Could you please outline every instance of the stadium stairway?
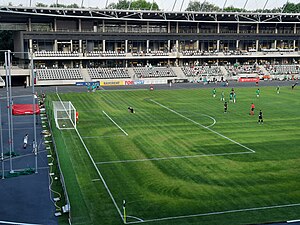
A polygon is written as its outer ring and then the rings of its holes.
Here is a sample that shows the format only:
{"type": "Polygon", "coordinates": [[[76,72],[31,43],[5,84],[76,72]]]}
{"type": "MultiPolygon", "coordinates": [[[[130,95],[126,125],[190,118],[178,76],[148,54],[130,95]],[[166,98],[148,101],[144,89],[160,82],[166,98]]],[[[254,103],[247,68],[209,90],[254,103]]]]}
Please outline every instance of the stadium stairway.
{"type": "Polygon", "coordinates": [[[81,69],[81,73],[84,81],[87,82],[91,82],[92,81],[91,77],[90,77],[87,69],[81,69]]]}
{"type": "Polygon", "coordinates": [[[181,68],[182,67],[173,67],[171,68],[177,76],[178,78],[182,79],[186,78],[186,77],[183,72],[181,68]]]}
{"type": "Polygon", "coordinates": [[[270,75],[270,72],[266,70],[266,68],[264,66],[260,65],[259,67],[261,71],[262,71],[264,75],[270,75]]]}
{"type": "Polygon", "coordinates": [[[135,75],[133,68],[129,68],[128,66],[128,72],[129,76],[133,79],[138,79],[135,75]]]}
{"type": "Polygon", "coordinates": [[[222,73],[224,76],[224,77],[228,77],[228,72],[224,66],[220,66],[220,69],[222,73]]]}

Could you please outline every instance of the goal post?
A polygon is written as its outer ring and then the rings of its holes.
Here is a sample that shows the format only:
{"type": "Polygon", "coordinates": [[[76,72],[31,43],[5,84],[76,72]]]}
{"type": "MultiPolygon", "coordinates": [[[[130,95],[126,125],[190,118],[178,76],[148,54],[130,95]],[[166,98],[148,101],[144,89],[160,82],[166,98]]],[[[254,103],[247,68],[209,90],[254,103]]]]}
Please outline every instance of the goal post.
{"type": "Polygon", "coordinates": [[[69,101],[54,101],[53,103],[54,117],[56,125],[57,128],[62,130],[65,129],[76,129],[76,110],[72,103],[69,101]]]}

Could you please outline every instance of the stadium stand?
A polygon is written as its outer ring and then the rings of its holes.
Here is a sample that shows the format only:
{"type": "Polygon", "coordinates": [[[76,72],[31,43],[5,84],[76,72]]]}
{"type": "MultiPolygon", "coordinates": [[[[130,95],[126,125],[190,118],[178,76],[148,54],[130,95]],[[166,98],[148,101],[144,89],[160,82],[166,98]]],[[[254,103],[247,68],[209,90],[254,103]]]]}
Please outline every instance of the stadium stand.
{"type": "Polygon", "coordinates": [[[118,51],[120,52],[114,51],[91,51],[93,52],[89,52],[85,54],[88,57],[118,57],[122,56],[123,57],[125,56],[125,52],[123,51],[118,51]]]}
{"type": "Polygon", "coordinates": [[[83,79],[80,69],[75,69],[75,68],[73,69],[37,69],[36,72],[36,76],[38,80],[79,80],[83,79]]]}
{"type": "Polygon", "coordinates": [[[298,65],[271,65],[267,64],[269,65],[264,65],[265,69],[272,75],[282,75],[295,74],[299,74],[300,76],[300,66],[298,65]]]}
{"type": "Polygon", "coordinates": [[[242,74],[254,74],[261,75],[263,74],[262,70],[259,65],[254,64],[252,65],[226,65],[225,67],[228,72],[228,75],[231,76],[236,76],[242,74]]]}
{"type": "Polygon", "coordinates": [[[130,76],[127,69],[125,68],[88,68],[88,72],[91,79],[115,79],[130,78],[130,76]]]}
{"type": "Polygon", "coordinates": [[[58,51],[37,51],[33,54],[35,54],[35,57],[79,57],[79,53],[75,51],[74,52],[58,51]]]}
{"type": "Polygon", "coordinates": [[[192,50],[185,50],[187,51],[183,51],[181,52],[183,56],[216,56],[218,55],[218,51],[204,51],[196,50],[190,51],[192,50]]]}
{"type": "Polygon", "coordinates": [[[209,66],[205,65],[207,66],[203,66],[185,67],[181,67],[182,70],[186,77],[193,77],[206,75],[213,76],[222,76],[223,74],[220,67],[218,66],[209,66]]]}
{"type": "Polygon", "coordinates": [[[172,77],[177,77],[177,76],[171,68],[167,67],[153,67],[149,66],[151,67],[136,67],[133,69],[136,77],[141,78],[155,78],[172,77]]]}

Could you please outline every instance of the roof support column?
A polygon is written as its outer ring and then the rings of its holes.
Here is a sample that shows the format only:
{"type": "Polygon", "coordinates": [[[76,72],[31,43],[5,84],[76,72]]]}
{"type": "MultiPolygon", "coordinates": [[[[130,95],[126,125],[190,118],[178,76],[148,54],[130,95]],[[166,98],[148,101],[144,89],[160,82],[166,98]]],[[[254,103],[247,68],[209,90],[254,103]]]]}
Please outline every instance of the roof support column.
{"type": "MultiPolygon", "coordinates": [[[[256,40],[256,51],[260,50],[259,49],[259,40],[256,40]]],[[[259,34],[259,23],[257,23],[256,30],[256,34],[259,34]]]]}
{"type": "Polygon", "coordinates": [[[125,40],[125,52],[127,55],[128,51],[128,40],[125,40]]]}
{"type": "Polygon", "coordinates": [[[53,22],[54,30],[56,33],[57,29],[57,21],[55,17],[53,22]]]}
{"type": "MultiPolygon", "coordinates": [[[[220,40],[217,40],[217,50],[219,53],[220,49],[220,40]]],[[[220,32],[220,23],[218,23],[217,26],[217,34],[221,33],[220,32]]]]}
{"type": "Polygon", "coordinates": [[[103,48],[102,46],[103,49],[102,50],[103,52],[107,50],[106,49],[105,43],[106,45],[105,40],[101,41],[103,42],[103,48]]]}
{"type": "Polygon", "coordinates": [[[29,18],[28,21],[28,31],[32,31],[32,27],[31,18],[29,18]]]}
{"type": "Polygon", "coordinates": [[[82,40],[79,40],[79,53],[83,53],[82,48],[82,40]]]}
{"type": "Polygon", "coordinates": [[[146,52],[149,53],[150,49],[149,50],[150,42],[148,39],[146,42],[146,52]]]}
{"type": "Polygon", "coordinates": [[[81,19],[78,19],[78,31],[81,32],[82,30],[82,24],[81,21],[82,23],[81,19]]]}
{"type": "Polygon", "coordinates": [[[58,45],[57,40],[54,40],[54,51],[58,51],[58,45]]]}
{"type": "Polygon", "coordinates": [[[29,51],[31,55],[33,52],[33,40],[31,39],[29,39],[29,51]]]}

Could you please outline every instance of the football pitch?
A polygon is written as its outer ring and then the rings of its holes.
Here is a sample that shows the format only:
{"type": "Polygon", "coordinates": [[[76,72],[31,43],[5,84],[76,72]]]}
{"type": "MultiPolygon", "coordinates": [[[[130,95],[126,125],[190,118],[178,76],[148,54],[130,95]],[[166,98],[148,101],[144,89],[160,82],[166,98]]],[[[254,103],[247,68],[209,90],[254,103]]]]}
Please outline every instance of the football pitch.
{"type": "Polygon", "coordinates": [[[225,91],[225,97],[228,102],[231,88],[217,88],[216,98],[212,97],[212,89],[154,90],[98,91],[94,93],[83,93],[53,94],[47,96],[48,104],[52,101],[71,101],[79,114],[79,122],[76,130],[53,130],[71,204],[72,224],[98,225],[103,224],[107,225],[128,224],[178,225],[187,224],[252,224],[300,219],[300,90],[282,86],[280,94],[276,94],[276,87],[260,87],[261,95],[258,99],[255,93],[257,87],[252,88],[235,88],[237,103],[228,103],[228,112],[224,113],[224,102],[220,101],[221,91],[225,91]],[[263,111],[264,124],[257,124],[259,109],[263,111]],[[249,115],[251,103],[255,104],[255,116],[249,115]],[[124,218],[123,200],[126,201],[126,213],[124,218]],[[134,113],[128,111],[129,106],[133,107],[134,113]]]}

